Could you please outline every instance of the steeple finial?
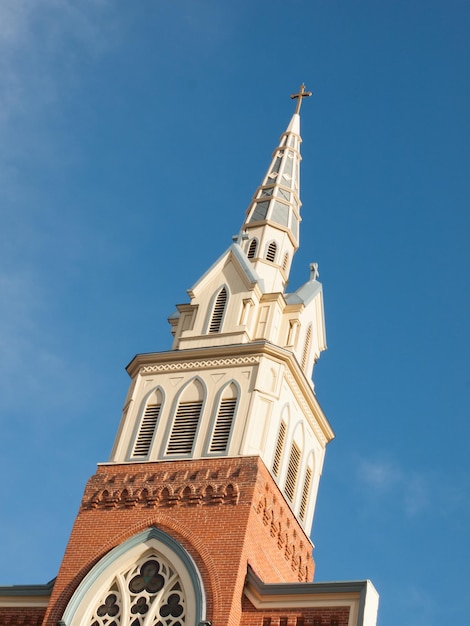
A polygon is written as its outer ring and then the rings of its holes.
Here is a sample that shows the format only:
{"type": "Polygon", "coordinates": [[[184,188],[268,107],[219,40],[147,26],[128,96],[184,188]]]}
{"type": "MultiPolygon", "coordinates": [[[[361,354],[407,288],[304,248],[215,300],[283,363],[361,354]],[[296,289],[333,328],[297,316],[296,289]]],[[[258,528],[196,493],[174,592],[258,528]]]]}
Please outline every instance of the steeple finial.
{"type": "Polygon", "coordinates": [[[297,99],[297,103],[295,113],[299,115],[303,97],[308,97],[312,95],[312,92],[308,91],[306,91],[306,88],[304,83],[303,82],[300,88],[299,93],[291,95],[291,99],[297,99]]]}

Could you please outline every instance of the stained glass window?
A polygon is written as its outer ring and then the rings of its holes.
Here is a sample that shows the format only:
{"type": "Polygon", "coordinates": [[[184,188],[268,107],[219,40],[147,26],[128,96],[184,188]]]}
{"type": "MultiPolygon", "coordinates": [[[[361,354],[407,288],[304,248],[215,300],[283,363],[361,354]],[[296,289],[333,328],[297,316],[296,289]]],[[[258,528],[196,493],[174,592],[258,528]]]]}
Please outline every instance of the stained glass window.
{"type": "Polygon", "coordinates": [[[88,618],[84,623],[93,626],[184,626],[187,622],[187,614],[186,599],[181,580],[170,564],[162,555],[154,553],[147,553],[125,571],[117,575],[108,587],[102,594],[88,618]]]}

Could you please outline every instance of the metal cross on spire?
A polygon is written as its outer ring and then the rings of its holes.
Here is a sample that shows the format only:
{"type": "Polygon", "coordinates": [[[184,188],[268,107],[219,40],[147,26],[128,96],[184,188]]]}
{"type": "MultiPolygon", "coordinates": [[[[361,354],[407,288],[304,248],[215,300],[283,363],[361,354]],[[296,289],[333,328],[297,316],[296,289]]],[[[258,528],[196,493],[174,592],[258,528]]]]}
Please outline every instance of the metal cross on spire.
{"type": "Polygon", "coordinates": [[[296,107],[295,114],[299,114],[302,102],[303,97],[308,97],[312,95],[312,92],[308,91],[306,91],[305,84],[302,83],[301,87],[300,88],[299,93],[291,95],[291,99],[297,99],[297,103],[296,107]]]}

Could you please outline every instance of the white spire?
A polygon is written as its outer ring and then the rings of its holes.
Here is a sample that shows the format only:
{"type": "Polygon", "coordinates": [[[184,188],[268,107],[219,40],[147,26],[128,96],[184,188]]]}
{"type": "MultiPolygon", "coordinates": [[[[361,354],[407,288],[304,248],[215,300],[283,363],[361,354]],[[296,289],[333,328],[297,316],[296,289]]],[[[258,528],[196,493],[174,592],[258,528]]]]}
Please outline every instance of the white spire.
{"type": "Polygon", "coordinates": [[[300,160],[300,108],[303,97],[311,95],[302,84],[298,94],[293,94],[291,98],[297,98],[297,107],[286,130],[282,135],[278,146],[273,154],[271,163],[261,184],[257,189],[248,208],[242,230],[249,236],[243,247],[258,273],[265,281],[268,292],[283,292],[287,281],[293,255],[299,246],[300,206],[300,160]]]}

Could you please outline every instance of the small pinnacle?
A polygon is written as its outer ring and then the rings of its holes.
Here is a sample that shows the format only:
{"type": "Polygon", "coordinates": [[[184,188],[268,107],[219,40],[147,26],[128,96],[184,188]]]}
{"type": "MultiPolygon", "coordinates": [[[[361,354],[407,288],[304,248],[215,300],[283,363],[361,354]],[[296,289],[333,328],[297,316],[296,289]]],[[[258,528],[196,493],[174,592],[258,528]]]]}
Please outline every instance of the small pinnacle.
{"type": "Polygon", "coordinates": [[[310,280],[316,280],[319,276],[318,263],[311,263],[309,267],[310,269],[310,280]]]}

